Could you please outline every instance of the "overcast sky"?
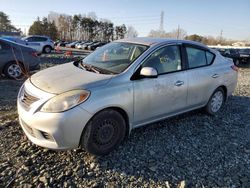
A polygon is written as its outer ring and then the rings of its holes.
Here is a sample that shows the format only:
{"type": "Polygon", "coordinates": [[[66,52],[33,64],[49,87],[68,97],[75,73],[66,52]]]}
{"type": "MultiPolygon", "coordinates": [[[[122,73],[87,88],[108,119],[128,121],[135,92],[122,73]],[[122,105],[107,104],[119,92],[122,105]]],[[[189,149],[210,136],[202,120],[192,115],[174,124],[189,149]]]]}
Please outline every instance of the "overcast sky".
{"type": "Polygon", "coordinates": [[[151,29],[158,29],[160,25],[160,17],[161,11],[164,11],[164,28],[167,33],[178,27],[178,25],[190,34],[211,35],[215,37],[219,36],[222,29],[222,36],[231,39],[250,40],[250,0],[211,0],[207,1],[199,0],[119,0],[63,0],[0,0],[0,10],[6,13],[12,21],[12,23],[18,27],[25,28],[28,32],[28,28],[38,16],[40,17],[47,16],[50,11],[69,14],[85,14],[89,12],[95,12],[98,18],[104,18],[109,19],[116,25],[121,24],[132,25],[138,32],[140,36],[147,36],[151,29]]]}

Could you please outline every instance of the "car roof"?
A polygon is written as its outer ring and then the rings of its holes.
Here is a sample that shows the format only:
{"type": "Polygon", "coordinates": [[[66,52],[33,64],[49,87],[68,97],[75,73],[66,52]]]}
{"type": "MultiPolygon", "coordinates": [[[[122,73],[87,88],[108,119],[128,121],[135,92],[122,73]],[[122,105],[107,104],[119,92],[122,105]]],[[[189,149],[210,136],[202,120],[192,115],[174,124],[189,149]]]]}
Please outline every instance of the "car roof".
{"type": "Polygon", "coordinates": [[[180,40],[174,39],[162,38],[158,38],[142,37],[137,37],[135,38],[130,38],[117,40],[117,42],[122,42],[135,43],[150,46],[165,43],[183,43],[193,45],[197,45],[201,47],[209,49],[207,46],[201,43],[188,40],[180,40]]]}
{"type": "Polygon", "coordinates": [[[21,47],[32,49],[32,48],[29,47],[23,44],[19,43],[16,42],[8,39],[2,38],[0,36],[0,41],[2,41],[8,44],[9,44],[21,47]]]}
{"type": "Polygon", "coordinates": [[[29,35],[23,38],[34,37],[39,37],[48,38],[49,40],[49,37],[44,35],[29,35]]]}

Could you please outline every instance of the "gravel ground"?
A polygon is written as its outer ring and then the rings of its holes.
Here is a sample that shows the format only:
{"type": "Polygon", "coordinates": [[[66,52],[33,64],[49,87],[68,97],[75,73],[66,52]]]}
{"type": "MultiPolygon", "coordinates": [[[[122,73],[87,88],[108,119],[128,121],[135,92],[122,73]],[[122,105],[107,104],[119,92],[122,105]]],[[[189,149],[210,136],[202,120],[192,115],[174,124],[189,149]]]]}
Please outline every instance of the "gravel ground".
{"type": "MultiPolygon", "coordinates": [[[[123,187],[245,187],[250,188],[250,68],[240,68],[238,86],[221,111],[214,117],[209,116],[199,110],[194,111],[147,126],[134,130],[121,146],[107,156],[101,157],[95,157],[80,149],[69,151],[53,151],[41,148],[31,143],[24,135],[19,125],[16,110],[16,96],[19,88],[23,81],[5,80],[0,80],[0,175],[0,187],[123,187]]],[[[51,65],[46,63],[43,69],[51,65]]]]}

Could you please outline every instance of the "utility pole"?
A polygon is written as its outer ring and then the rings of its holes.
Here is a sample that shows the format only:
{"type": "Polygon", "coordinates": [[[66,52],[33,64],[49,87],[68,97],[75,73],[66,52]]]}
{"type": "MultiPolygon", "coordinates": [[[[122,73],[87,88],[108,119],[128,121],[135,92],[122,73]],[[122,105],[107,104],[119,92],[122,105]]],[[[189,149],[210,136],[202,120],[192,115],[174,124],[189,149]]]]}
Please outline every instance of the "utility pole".
{"type": "Polygon", "coordinates": [[[222,42],[223,30],[221,28],[220,37],[220,45],[222,42]]]}
{"type": "Polygon", "coordinates": [[[163,31],[164,29],[164,25],[163,27],[164,21],[164,11],[161,11],[160,25],[160,29],[159,27],[160,31],[163,31]]]}
{"type": "Polygon", "coordinates": [[[177,39],[179,39],[180,35],[180,26],[178,24],[177,35],[177,39]]]}

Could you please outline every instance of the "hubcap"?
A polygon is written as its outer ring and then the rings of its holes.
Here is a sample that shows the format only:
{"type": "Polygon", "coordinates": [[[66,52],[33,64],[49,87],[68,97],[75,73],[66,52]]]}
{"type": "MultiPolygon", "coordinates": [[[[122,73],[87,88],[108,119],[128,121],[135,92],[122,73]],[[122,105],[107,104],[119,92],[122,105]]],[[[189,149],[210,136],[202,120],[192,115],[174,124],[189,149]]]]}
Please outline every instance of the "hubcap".
{"type": "Polygon", "coordinates": [[[236,63],[234,64],[239,65],[239,60],[236,60],[236,63]]]}
{"type": "Polygon", "coordinates": [[[217,91],[213,96],[211,100],[211,109],[213,112],[217,112],[221,107],[223,102],[223,93],[221,91],[217,91]]]}
{"type": "Polygon", "coordinates": [[[49,53],[51,51],[50,48],[51,47],[46,47],[45,50],[46,53],[49,53]]]}
{"type": "Polygon", "coordinates": [[[21,76],[22,72],[20,66],[16,64],[13,64],[9,66],[7,70],[9,76],[14,77],[12,78],[16,78],[20,76],[21,76]]]}
{"type": "Polygon", "coordinates": [[[101,145],[109,144],[112,140],[113,136],[114,136],[115,128],[114,129],[115,124],[114,122],[109,120],[106,120],[102,122],[98,128],[97,132],[96,133],[96,139],[97,143],[99,143],[101,145]]]}

